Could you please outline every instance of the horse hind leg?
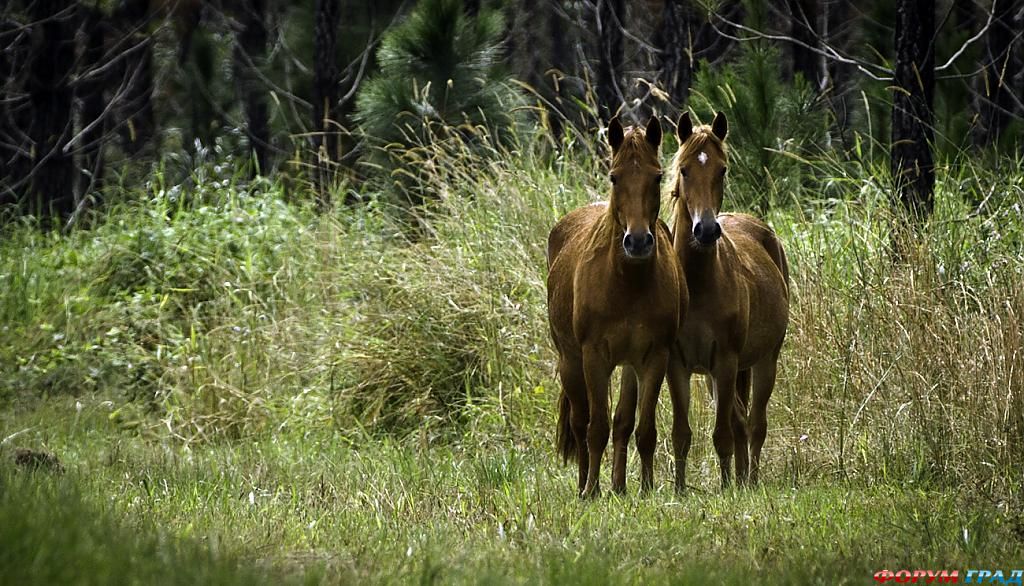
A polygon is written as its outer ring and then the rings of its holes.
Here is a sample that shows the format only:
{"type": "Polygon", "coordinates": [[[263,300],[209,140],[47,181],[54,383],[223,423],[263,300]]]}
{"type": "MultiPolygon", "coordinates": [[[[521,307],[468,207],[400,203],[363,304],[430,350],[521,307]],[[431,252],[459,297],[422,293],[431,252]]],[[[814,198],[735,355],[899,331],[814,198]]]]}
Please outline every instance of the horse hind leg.
{"type": "Polygon", "coordinates": [[[769,400],[774,388],[776,379],[778,353],[755,365],[753,369],[753,394],[749,417],[750,435],[750,484],[756,484],[759,478],[760,456],[767,432],[767,418],[766,413],[769,400]]]}
{"type": "Polygon", "coordinates": [[[735,470],[737,484],[741,485],[746,484],[748,477],[748,468],[749,464],[748,455],[749,437],[747,416],[751,381],[751,370],[742,370],[737,373],[736,384],[736,392],[732,418],[732,429],[734,441],[735,470]]]}
{"type": "Polygon", "coordinates": [[[630,365],[623,365],[622,370],[620,392],[613,420],[613,453],[612,490],[617,493],[624,493],[626,489],[626,465],[629,441],[634,429],[638,396],[638,382],[635,370],[630,365]]]}
{"type": "Polygon", "coordinates": [[[587,482],[587,475],[589,463],[589,456],[587,442],[587,432],[589,421],[589,408],[586,384],[581,361],[561,359],[559,366],[559,374],[562,384],[563,394],[567,399],[567,406],[563,403],[560,413],[559,449],[566,461],[575,457],[578,465],[578,493],[582,494],[587,482]]]}
{"type": "Polygon", "coordinates": [[[586,430],[586,440],[589,464],[585,486],[583,492],[584,497],[597,497],[600,493],[600,470],[602,457],[608,443],[610,432],[610,425],[608,409],[609,403],[608,393],[610,376],[614,367],[601,354],[600,350],[589,348],[584,350],[583,363],[589,407],[589,423],[586,430]]]}

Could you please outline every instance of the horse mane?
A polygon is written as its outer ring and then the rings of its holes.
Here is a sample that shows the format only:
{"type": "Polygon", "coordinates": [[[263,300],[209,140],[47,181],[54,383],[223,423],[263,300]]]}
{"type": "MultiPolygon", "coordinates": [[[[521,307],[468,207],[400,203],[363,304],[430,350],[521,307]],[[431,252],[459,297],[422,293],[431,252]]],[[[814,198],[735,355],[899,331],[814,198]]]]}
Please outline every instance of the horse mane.
{"type": "Polygon", "coordinates": [[[728,153],[725,142],[714,134],[710,125],[701,125],[694,128],[691,135],[679,148],[670,163],[667,171],[663,197],[672,197],[677,196],[679,175],[679,170],[682,162],[692,157],[697,153],[707,149],[710,144],[719,150],[723,159],[727,159],[728,153]]]}

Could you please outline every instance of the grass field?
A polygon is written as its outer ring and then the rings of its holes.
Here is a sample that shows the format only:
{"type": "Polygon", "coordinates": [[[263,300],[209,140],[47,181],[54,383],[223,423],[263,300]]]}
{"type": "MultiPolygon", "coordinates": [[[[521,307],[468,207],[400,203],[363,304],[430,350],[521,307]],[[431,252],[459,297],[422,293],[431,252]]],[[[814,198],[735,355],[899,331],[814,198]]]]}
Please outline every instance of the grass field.
{"type": "Polygon", "coordinates": [[[441,200],[412,230],[382,200],[319,217],[284,185],[246,184],[222,168],[199,169],[191,189],[171,185],[159,171],[90,226],[62,235],[10,222],[0,245],[0,578],[3,583],[623,583],[672,582],[868,583],[878,569],[1011,569],[1024,567],[1024,404],[1022,328],[1024,317],[1024,177],[1013,160],[1010,174],[952,162],[940,172],[936,215],[895,262],[890,238],[906,224],[890,212],[879,170],[823,162],[815,171],[833,199],[809,187],[769,214],[793,262],[793,315],[769,417],[762,486],[722,493],[710,433],[714,414],[701,384],[695,387],[689,494],[677,496],[671,491],[667,408],[660,409],[655,493],[637,496],[638,460],[631,454],[628,494],[583,503],[575,497],[575,471],[556,460],[553,443],[557,391],[545,314],[543,242],[550,225],[567,209],[603,196],[603,167],[584,152],[572,151],[550,164],[525,152],[481,161],[471,152],[435,158],[430,186],[441,200]],[[55,454],[65,472],[16,465],[18,447],[55,454]]]}

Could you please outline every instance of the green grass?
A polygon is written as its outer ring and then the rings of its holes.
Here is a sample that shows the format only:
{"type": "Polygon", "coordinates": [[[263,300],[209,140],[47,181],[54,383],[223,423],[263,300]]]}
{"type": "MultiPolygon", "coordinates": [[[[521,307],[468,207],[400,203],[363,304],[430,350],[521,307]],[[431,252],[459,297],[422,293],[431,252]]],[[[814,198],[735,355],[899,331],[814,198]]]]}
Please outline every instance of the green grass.
{"type": "Polygon", "coordinates": [[[581,502],[574,495],[574,472],[557,462],[553,448],[556,384],[546,322],[544,244],[547,230],[565,210],[600,197],[606,188],[602,166],[579,144],[552,162],[527,150],[484,159],[477,151],[420,150],[440,200],[413,221],[371,194],[366,205],[317,217],[281,185],[251,185],[212,169],[190,190],[165,185],[161,173],[87,227],[62,236],[11,223],[0,246],[0,446],[0,582],[321,582],[561,583],[680,582],[866,582],[877,569],[1019,567],[1024,561],[1022,338],[1024,315],[1024,176],[956,161],[940,173],[936,216],[896,261],[890,240],[906,223],[889,211],[884,170],[819,160],[811,170],[836,198],[803,191],[768,217],[785,241],[794,270],[791,325],[771,405],[761,487],[721,493],[710,436],[713,414],[702,385],[695,385],[689,495],[678,497],[669,489],[669,409],[660,409],[655,494],[637,497],[633,457],[628,495],[581,502]],[[46,450],[61,458],[66,474],[21,471],[12,463],[15,446],[46,450]]]}
{"type": "MultiPolygon", "coordinates": [[[[659,486],[652,496],[640,499],[633,484],[628,495],[583,502],[574,497],[572,471],[559,467],[546,441],[523,445],[499,436],[486,443],[421,444],[419,440],[366,442],[358,447],[335,438],[269,437],[187,450],[175,444],[149,442],[115,429],[102,405],[88,404],[73,418],[71,400],[55,401],[21,422],[36,425],[30,436],[62,457],[69,471],[58,480],[5,471],[4,519],[5,543],[16,543],[15,534],[27,535],[55,560],[84,559],[84,572],[100,583],[116,580],[102,560],[151,552],[150,535],[156,527],[175,539],[164,541],[160,560],[127,567],[129,575],[162,577],[181,550],[210,564],[202,544],[213,544],[226,559],[249,558],[248,568],[289,576],[360,582],[438,580],[444,583],[512,582],[591,583],[710,580],[745,584],[752,572],[779,581],[834,581],[863,584],[877,569],[930,567],[1014,567],[1021,562],[1020,521],[1005,503],[980,502],[973,491],[908,485],[897,482],[815,482],[799,486],[777,476],[755,490],[720,492],[712,488],[716,474],[709,453],[698,464],[700,489],[680,499],[671,490],[665,456],[658,463],[659,486]],[[53,492],[52,483],[69,486],[107,507],[105,525],[62,498],[68,490],[53,492]],[[110,528],[110,518],[118,518],[123,526],[110,528]],[[131,546],[141,531],[137,554],[131,546]]],[[[16,565],[17,556],[7,548],[7,563],[16,565]]]]}

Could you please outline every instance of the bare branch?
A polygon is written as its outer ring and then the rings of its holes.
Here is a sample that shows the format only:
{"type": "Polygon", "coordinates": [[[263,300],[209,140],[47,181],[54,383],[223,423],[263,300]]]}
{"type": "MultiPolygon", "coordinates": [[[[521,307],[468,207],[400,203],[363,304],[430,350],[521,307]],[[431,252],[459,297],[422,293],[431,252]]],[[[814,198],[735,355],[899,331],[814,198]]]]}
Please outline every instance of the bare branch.
{"type": "Polygon", "coordinates": [[[854,66],[863,73],[874,80],[886,82],[892,81],[893,71],[882,66],[843,55],[833,48],[823,43],[823,47],[828,50],[823,50],[805,43],[787,35],[771,35],[729,20],[716,13],[714,17],[728,25],[748,33],[754,37],[740,37],[731,35],[722,30],[712,23],[712,26],[719,35],[740,42],[746,42],[761,39],[790,42],[829,59],[854,66]],[[883,77],[868,69],[873,68],[888,76],[883,77]]]}
{"type": "Polygon", "coordinates": [[[935,68],[935,71],[942,71],[950,67],[964,52],[972,44],[981,38],[987,32],[991,25],[994,17],[995,10],[995,1],[992,8],[989,12],[986,24],[973,36],[965,41],[957,51],[951,56],[947,62],[940,66],[935,68]]]}

